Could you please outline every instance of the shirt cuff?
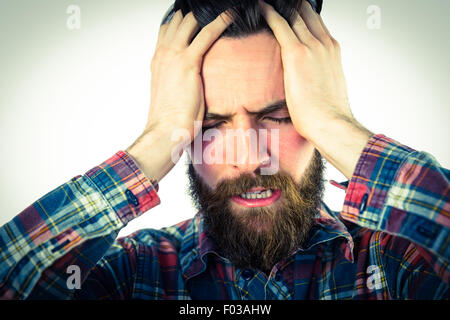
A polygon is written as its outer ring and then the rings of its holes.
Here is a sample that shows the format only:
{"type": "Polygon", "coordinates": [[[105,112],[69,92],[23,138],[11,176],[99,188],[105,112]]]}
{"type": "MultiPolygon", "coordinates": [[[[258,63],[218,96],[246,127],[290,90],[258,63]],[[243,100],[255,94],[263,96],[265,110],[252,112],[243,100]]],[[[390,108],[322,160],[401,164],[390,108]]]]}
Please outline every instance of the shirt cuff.
{"type": "Polygon", "coordinates": [[[160,203],[160,199],[157,193],[159,187],[156,180],[147,178],[132,159],[123,151],[119,151],[113,156],[101,164],[86,172],[86,176],[88,176],[104,196],[113,209],[124,224],[139,216],[160,203]]]}
{"type": "Polygon", "coordinates": [[[386,202],[388,192],[395,179],[398,170],[404,161],[414,150],[396,141],[381,134],[377,134],[370,138],[361,155],[356,166],[352,177],[349,182],[341,215],[346,220],[356,223],[361,226],[377,230],[379,230],[382,222],[382,217],[380,217],[386,202]]]}

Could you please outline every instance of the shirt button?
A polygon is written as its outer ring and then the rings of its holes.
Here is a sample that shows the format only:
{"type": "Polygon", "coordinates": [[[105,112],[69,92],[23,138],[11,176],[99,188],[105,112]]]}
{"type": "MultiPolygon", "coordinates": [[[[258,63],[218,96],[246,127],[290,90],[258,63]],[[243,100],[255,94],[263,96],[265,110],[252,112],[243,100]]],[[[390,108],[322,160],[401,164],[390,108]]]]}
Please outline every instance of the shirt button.
{"type": "Polygon", "coordinates": [[[254,275],[254,272],[253,271],[249,269],[245,269],[242,273],[242,275],[243,279],[247,281],[251,279],[254,275]]]}
{"type": "Polygon", "coordinates": [[[364,194],[363,198],[362,198],[359,210],[360,213],[362,213],[366,210],[367,202],[368,194],[366,194],[368,193],[364,194]]]}
{"type": "Polygon", "coordinates": [[[128,202],[132,204],[136,207],[139,206],[139,202],[135,195],[133,194],[131,190],[127,189],[125,193],[126,193],[126,195],[128,202]]]}

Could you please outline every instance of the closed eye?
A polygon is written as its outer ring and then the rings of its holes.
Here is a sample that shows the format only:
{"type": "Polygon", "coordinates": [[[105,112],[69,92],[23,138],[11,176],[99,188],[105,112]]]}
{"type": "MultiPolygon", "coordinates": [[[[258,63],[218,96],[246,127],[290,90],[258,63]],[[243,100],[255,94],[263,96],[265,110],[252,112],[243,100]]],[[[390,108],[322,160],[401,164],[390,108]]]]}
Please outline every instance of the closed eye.
{"type": "Polygon", "coordinates": [[[262,119],[267,119],[274,122],[279,123],[289,123],[291,122],[291,118],[290,117],[280,118],[266,117],[262,119]]]}
{"type": "MultiPolygon", "coordinates": [[[[265,120],[266,119],[273,122],[278,123],[291,123],[291,118],[289,117],[279,118],[269,117],[265,117],[261,120],[265,120]]],[[[203,126],[202,130],[206,130],[214,128],[218,128],[227,121],[221,121],[209,126],[203,126]]]]}
{"type": "Polygon", "coordinates": [[[226,122],[224,121],[220,121],[212,125],[208,126],[203,126],[202,129],[205,130],[211,129],[214,128],[218,128],[224,123],[226,122]]]}

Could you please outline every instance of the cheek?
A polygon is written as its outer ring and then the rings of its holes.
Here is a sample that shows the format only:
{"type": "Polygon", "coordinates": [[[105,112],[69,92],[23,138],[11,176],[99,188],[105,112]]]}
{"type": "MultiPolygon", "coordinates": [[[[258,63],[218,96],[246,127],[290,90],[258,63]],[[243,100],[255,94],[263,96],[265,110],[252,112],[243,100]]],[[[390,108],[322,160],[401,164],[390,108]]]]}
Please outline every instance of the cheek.
{"type": "Polygon", "coordinates": [[[282,131],[280,130],[279,154],[278,155],[281,169],[287,172],[297,179],[299,178],[307,166],[313,154],[314,150],[313,145],[300,135],[297,132],[293,127],[282,131]]]}
{"type": "Polygon", "coordinates": [[[204,155],[205,151],[212,150],[211,154],[214,155],[214,150],[217,150],[220,145],[214,143],[214,138],[210,141],[204,141],[198,142],[198,144],[195,148],[193,143],[190,148],[191,160],[193,162],[193,166],[197,173],[208,186],[215,189],[215,184],[218,177],[219,173],[223,171],[223,164],[220,163],[220,161],[213,161],[218,159],[213,159],[209,162],[205,161],[204,155]]]}
{"type": "Polygon", "coordinates": [[[213,182],[211,178],[212,176],[212,168],[209,168],[209,165],[201,164],[196,164],[194,163],[193,165],[196,172],[202,179],[202,181],[208,185],[210,187],[214,186],[213,185],[213,182]]]}

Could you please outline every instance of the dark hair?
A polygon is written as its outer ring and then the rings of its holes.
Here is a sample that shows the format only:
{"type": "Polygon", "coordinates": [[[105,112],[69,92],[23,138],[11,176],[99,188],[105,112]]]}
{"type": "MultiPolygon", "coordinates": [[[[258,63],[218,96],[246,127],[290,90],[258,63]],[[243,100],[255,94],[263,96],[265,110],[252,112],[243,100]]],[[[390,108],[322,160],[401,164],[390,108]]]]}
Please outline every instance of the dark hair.
{"type": "MultiPolygon", "coordinates": [[[[259,8],[258,0],[175,0],[174,4],[169,8],[162,21],[162,24],[169,22],[172,18],[175,12],[181,9],[183,16],[192,11],[194,15],[202,28],[211,22],[224,11],[230,9],[230,13],[233,18],[233,22],[222,34],[223,37],[243,37],[263,31],[272,32],[264,19],[260,13],[259,8]]],[[[302,0],[266,0],[266,2],[272,5],[278,13],[279,13],[291,24],[294,16],[295,10],[299,10],[302,0]]],[[[315,11],[320,14],[323,0],[307,0],[312,6],[315,11]]]]}

